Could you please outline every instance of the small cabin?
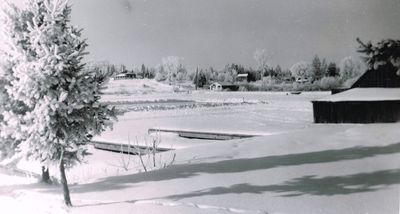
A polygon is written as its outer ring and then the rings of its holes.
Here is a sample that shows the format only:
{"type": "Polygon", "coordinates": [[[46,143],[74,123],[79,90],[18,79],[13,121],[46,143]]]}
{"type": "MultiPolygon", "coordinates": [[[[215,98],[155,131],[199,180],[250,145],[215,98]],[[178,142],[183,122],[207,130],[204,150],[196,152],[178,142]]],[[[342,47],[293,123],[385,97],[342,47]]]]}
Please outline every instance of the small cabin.
{"type": "Polygon", "coordinates": [[[131,79],[135,78],[135,75],[130,73],[121,73],[123,74],[119,74],[114,77],[115,80],[124,79],[131,79]]]}
{"type": "Polygon", "coordinates": [[[222,85],[220,83],[216,82],[213,83],[209,86],[210,90],[219,91],[223,90],[222,89],[222,85]]]}
{"type": "Polygon", "coordinates": [[[237,75],[236,80],[236,81],[241,82],[248,82],[248,77],[249,77],[248,73],[241,73],[237,75]]]}
{"type": "Polygon", "coordinates": [[[296,82],[299,83],[305,83],[309,82],[308,78],[302,78],[300,77],[296,79],[296,82]]]}

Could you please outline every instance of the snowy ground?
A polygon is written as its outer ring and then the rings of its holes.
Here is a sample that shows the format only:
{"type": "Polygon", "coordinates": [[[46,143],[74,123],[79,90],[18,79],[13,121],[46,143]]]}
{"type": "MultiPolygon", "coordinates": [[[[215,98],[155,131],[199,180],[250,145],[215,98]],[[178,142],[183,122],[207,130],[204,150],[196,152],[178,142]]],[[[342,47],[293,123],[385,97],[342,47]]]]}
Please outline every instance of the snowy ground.
{"type": "MultiPolygon", "coordinates": [[[[136,174],[134,170],[123,175],[113,176],[87,182],[71,184],[71,192],[75,208],[62,208],[61,188],[57,185],[49,187],[34,183],[30,179],[18,181],[13,178],[14,184],[2,185],[0,199],[8,211],[22,211],[31,205],[33,210],[46,211],[56,208],[69,213],[109,213],[116,210],[120,213],[146,212],[153,213],[378,213],[399,213],[400,161],[399,123],[391,124],[349,126],[320,126],[284,134],[241,140],[219,142],[218,144],[207,144],[185,149],[176,150],[177,160],[173,166],[152,172],[136,174]],[[36,198],[45,198],[51,201],[35,200],[31,201],[36,198]],[[15,206],[22,203],[26,206],[15,206]]],[[[118,159],[120,154],[114,153],[98,152],[99,159],[95,154],[89,158],[88,170],[108,165],[112,158],[118,159]]],[[[83,176],[79,167],[69,172],[70,176],[83,176]]]]}
{"type": "MultiPolygon", "coordinates": [[[[68,172],[73,208],[67,208],[62,205],[62,191],[59,185],[48,186],[35,182],[37,180],[0,169],[0,208],[7,213],[124,213],[301,213],[344,213],[399,214],[400,160],[400,123],[359,125],[313,125],[310,100],[324,96],[324,93],[305,93],[298,96],[281,93],[218,93],[200,92],[196,93],[176,95],[172,93],[155,93],[142,100],[170,97],[197,101],[206,99],[223,100],[244,98],[250,100],[267,100],[269,104],[260,104],[241,106],[146,112],[133,112],[125,114],[115,126],[113,131],[108,131],[101,136],[102,139],[117,142],[126,142],[129,134],[131,139],[147,132],[147,127],[158,126],[174,128],[267,133],[271,135],[256,138],[226,141],[205,141],[181,139],[172,135],[163,135],[163,143],[173,147],[177,150],[157,154],[157,164],[161,169],[139,174],[143,169],[137,157],[112,153],[91,148],[92,155],[88,157],[88,163],[77,167],[68,172]],[[174,165],[163,168],[162,163],[170,164],[175,153],[174,165]]],[[[26,169],[41,169],[33,163],[20,162],[19,167],[26,169]]],[[[116,100],[122,100],[121,96],[110,95],[116,100]]]]}
{"type": "MultiPolygon", "coordinates": [[[[310,101],[316,99],[327,96],[330,92],[305,92],[300,95],[292,95],[286,92],[228,92],[194,91],[191,93],[172,93],[167,90],[160,92],[144,94],[137,87],[133,87],[140,92],[132,92],[132,94],[107,94],[103,97],[103,101],[117,104],[126,103],[134,106],[146,104],[153,105],[170,105],[180,100],[185,102],[189,101],[199,103],[226,103],[227,105],[208,108],[204,107],[196,108],[181,108],[159,111],[140,111],[128,112],[121,116],[114,126],[113,130],[108,130],[94,140],[119,143],[127,143],[129,139],[141,138],[146,135],[149,128],[190,129],[204,131],[238,132],[242,133],[263,134],[271,134],[284,132],[289,130],[302,129],[312,125],[312,105],[310,101]]],[[[183,141],[177,138],[172,138],[169,136],[162,136],[163,141],[162,146],[168,148],[173,147],[178,148],[190,146],[198,143],[195,141],[183,141]]],[[[122,88],[130,88],[130,84],[122,88]]],[[[114,90],[118,91],[115,87],[114,90]]]]}

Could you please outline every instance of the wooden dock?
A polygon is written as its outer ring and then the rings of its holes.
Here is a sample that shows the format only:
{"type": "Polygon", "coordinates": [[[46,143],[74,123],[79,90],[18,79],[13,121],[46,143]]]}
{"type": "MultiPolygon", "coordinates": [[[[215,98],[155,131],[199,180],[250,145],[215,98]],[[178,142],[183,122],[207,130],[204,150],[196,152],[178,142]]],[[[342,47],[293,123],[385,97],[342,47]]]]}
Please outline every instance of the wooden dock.
{"type": "MultiPolygon", "coordinates": [[[[120,152],[132,154],[136,155],[141,154],[145,154],[148,152],[152,152],[153,148],[144,146],[128,144],[113,143],[96,141],[92,141],[91,144],[95,147],[93,148],[109,151],[116,152],[120,152]]],[[[160,147],[156,147],[156,152],[163,152],[171,150],[171,149],[164,148],[160,147]]]]}
{"type": "Polygon", "coordinates": [[[197,139],[212,140],[227,140],[238,139],[256,137],[262,135],[253,134],[233,133],[213,132],[202,131],[182,130],[169,129],[161,128],[150,128],[148,131],[149,135],[151,133],[164,132],[171,133],[175,133],[179,135],[180,137],[197,139]]]}

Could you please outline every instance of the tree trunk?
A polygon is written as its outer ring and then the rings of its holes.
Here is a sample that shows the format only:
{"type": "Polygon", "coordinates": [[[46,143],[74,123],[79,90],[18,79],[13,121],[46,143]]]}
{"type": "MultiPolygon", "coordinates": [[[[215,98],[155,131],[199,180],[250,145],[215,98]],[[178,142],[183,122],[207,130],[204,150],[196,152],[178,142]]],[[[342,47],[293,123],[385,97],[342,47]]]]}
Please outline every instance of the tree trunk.
{"type": "Polygon", "coordinates": [[[196,80],[195,85],[195,90],[199,89],[198,88],[199,77],[198,76],[198,68],[196,69],[195,80],[196,80]]]}
{"type": "Polygon", "coordinates": [[[51,182],[49,173],[49,169],[44,166],[42,166],[42,182],[50,184],[51,182]]]}
{"type": "Polygon", "coordinates": [[[64,201],[67,206],[72,206],[68,185],[65,172],[65,164],[63,159],[61,158],[60,164],[59,167],[60,171],[61,181],[63,188],[64,201]]]}

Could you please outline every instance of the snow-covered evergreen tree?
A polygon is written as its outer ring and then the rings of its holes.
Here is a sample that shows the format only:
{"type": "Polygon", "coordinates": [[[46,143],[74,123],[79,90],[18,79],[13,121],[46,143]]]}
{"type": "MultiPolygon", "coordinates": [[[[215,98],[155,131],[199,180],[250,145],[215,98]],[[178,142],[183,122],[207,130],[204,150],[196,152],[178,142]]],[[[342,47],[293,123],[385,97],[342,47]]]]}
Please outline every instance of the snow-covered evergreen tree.
{"type": "Polygon", "coordinates": [[[28,14],[14,5],[6,4],[2,11],[2,33],[1,38],[3,50],[0,50],[0,152],[2,157],[14,155],[20,142],[24,137],[20,124],[24,114],[28,110],[26,105],[22,102],[12,99],[6,89],[10,84],[14,77],[13,74],[13,69],[19,62],[18,57],[16,57],[24,52],[27,48],[27,27],[26,23],[29,18],[28,14]]]}
{"type": "Polygon", "coordinates": [[[311,63],[312,76],[313,80],[319,80],[324,76],[323,72],[321,68],[322,67],[322,63],[318,55],[315,55],[311,63]]]}
{"type": "MultiPolygon", "coordinates": [[[[10,46],[9,57],[15,63],[12,67],[10,82],[5,87],[10,98],[16,102],[22,102],[29,110],[23,116],[22,122],[17,123],[20,131],[24,136],[19,145],[20,152],[30,158],[39,160],[46,164],[58,164],[64,191],[64,197],[66,205],[71,205],[65,172],[65,168],[82,161],[86,153],[86,145],[94,135],[98,134],[110,124],[115,115],[114,109],[100,103],[100,90],[108,77],[85,69],[82,60],[87,53],[85,50],[87,46],[86,41],[81,39],[81,30],[71,26],[69,22],[71,10],[67,0],[30,0],[22,14],[27,17],[26,30],[22,28],[25,46],[9,41],[10,46]]],[[[5,118],[5,122],[16,121],[17,117],[11,114],[5,118]]],[[[4,115],[8,115],[10,111],[4,111],[4,115]]],[[[13,40],[11,32],[10,34],[9,40],[13,40]]],[[[17,31],[21,29],[13,29],[17,31]]]]}
{"type": "Polygon", "coordinates": [[[386,69],[395,69],[397,74],[400,75],[400,40],[388,39],[384,39],[374,45],[370,42],[366,43],[366,44],[362,42],[358,37],[357,40],[360,45],[358,52],[362,53],[366,55],[365,60],[370,69],[377,69],[382,66],[387,66],[386,69]]]}

